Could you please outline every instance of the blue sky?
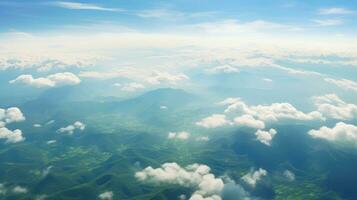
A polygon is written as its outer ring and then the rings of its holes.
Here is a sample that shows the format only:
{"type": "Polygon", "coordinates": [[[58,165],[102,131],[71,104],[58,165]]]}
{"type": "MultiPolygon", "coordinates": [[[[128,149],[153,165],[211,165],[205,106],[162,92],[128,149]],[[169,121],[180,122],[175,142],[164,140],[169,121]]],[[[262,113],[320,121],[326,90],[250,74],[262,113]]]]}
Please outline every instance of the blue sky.
{"type": "Polygon", "coordinates": [[[235,20],[241,23],[247,23],[257,21],[261,21],[304,29],[305,32],[343,34],[351,35],[356,33],[357,23],[355,19],[357,10],[357,2],[353,1],[328,1],[324,0],[308,1],[286,1],[276,0],[267,2],[262,0],[246,1],[233,0],[215,1],[210,0],[196,1],[181,0],[179,1],[147,1],[141,0],[123,1],[24,1],[13,1],[0,1],[0,27],[2,32],[16,31],[27,32],[37,32],[53,30],[68,26],[81,26],[91,24],[96,24],[111,23],[143,31],[162,31],[166,28],[170,29],[178,25],[187,25],[191,24],[224,20],[235,20]]]}

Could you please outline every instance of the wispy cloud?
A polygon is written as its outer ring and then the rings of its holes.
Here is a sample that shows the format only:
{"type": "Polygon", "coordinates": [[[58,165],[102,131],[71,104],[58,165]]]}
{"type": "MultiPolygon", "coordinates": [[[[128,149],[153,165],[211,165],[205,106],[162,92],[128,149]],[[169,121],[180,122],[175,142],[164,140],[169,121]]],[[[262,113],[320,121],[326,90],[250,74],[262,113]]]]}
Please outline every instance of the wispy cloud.
{"type": "Polygon", "coordinates": [[[103,7],[99,5],[93,4],[84,3],[76,2],[61,1],[58,1],[50,3],[50,5],[62,8],[76,10],[92,10],[105,11],[109,11],[116,12],[123,11],[123,9],[115,8],[103,7]]]}
{"type": "Polygon", "coordinates": [[[343,24],[343,21],[339,19],[327,19],[321,20],[317,19],[312,21],[314,22],[316,26],[335,26],[343,24]]]}
{"type": "Polygon", "coordinates": [[[325,8],[319,9],[318,14],[321,15],[341,15],[350,14],[354,13],[354,11],[344,8],[336,7],[332,7],[330,8],[325,8]]]}
{"type": "Polygon", "coordinates": [[[158,8],[156,9],[150,9],[138,11],[133,13],[135,15],[142,18],[152,18],[169,19],[173,20],[182,19],[203,18],[211,17],[216,16],[217,12],[211,11],[199,12],[195,12],[189,13],[170,9],[162,8],[158,8]]]}
{"type": "Polygon", "coordinates": [[[325,78],[324,80],[329,83],[334,84],[339,87],[346,90],[352,90],[357,91],[357,82],[351,81],[353,80],[344,79],[340,79],[340,80],[329,78],[325,78]]]}

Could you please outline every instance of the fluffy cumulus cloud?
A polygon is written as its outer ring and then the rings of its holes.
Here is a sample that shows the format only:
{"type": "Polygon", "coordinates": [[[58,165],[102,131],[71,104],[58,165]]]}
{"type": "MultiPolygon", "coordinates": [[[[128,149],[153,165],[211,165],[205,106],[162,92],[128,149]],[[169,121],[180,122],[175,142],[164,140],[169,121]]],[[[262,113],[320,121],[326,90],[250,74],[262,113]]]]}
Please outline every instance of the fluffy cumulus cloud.
{"type": "Polygon", "coordinates": [[[111,191],[106,191],[102,193],[98,196],[100,198],[98,199],[105,200],[112,200],[114,196],[114,193],[111,191]]]}
{"type": "Polygon", "coordinates": [[[225,109],[225,113],[239,113],[251,115],[259,120],[266,122],[274,122],[285,119],[296,120],[319,120],[323,119],[321,113],[314,111],[309,113],[305,113],[297,109],[292,105],[288,103],[274,103],[270,105],[265,105],[249,106],[239,98],[228,98],[218,104],[223,105],[227,105],[229,106],[225,109]]]}
{"type": "Polygon", "coordinates": [[[7,123],[8,124],[15,122],[19,122],[25,120],[25,118],[23,114],[19,108],[15,107],[13,107],[6,109],[1,109],[0,107],[0,139],[5,139],[6,141],[4,142],[9,143],[15,143],[20,142],[26,140],[23,136],[22,131],[18,129],[14,130],[9,130],[9,129],[5,127],[7,123]]]}
{"type": "Polygon", "coordinates": [[[23,114],[19,108],[15,107],[11,107],[7,109],[1,109],[0,107],[0,121],[5,122],[3,123],[8,123],[17,122],[25,120],[25,118],[23,114]]]}
{"type": "Polygon", "coordinates": [[[317,110],[325,116],[330,118],[342,120],[351,120],[357,117],[357,105],[355,104],[346,103],[335,94],[325,94],[327,95],[313,97],[313,99],[314,103],[317,108],[317,110]]]}
{"type": "Polygon", "coordinates": [[[263,121],[255,119],[252,115],[244,115],[234,118],[234,122],[235,124],[240,126],[244,126],[257,129],[264,129],[265,127],[265,123],[263,121]]]}
{"type": "Polygon", "coordinates": [[[206,70],[207,73],[211,74],[228,73],[238,73],[239,71],[239,69],[230,65],[226,64],[227,65],[222,65],[207,69],[206,70]]]}
{"type": "Polygon", "coordinates": [[[255,134],[257,138],[257,140],[258,140],[262,143],[266,145],[270,146],[273,138],[276,134],[278,132],[274,129],[270,129],[269,131],[257,130],[255,134]]]}
{"type": "Polygon", "coordinates": [[[348,90],[357,91],[357,82],[351,81],[353,80],[344,79],[340,79],[340,80],[329,78],[325,78],[324,80],[329,83],[333,84],[345,90],[348,90]]]}
{"type": "Polygon", "coordinates": [[[334,142],[352,143],[353,145],[357,146],[357,126],[351,124],[347,124],[343,122],[338,122],[335,126],[331,128],[324,126],[317,130],[312,130],[308,131],[308,134],[315,138],[319,138],[334,142]]]}
{"type": "Polygon", "coordinates": [[[85,128],[85,124],[81,123],[83,122],[77,121],[72,124],[65,127],[63,127],[57,130],[60,133],[65,133],[70,135],[74,133],[75,130],[83,131],[85,128]]]}
{"type": "Polygon", "coordinates": [[[226,119],[226,116],[222,114],[214,114],[201,120],[197,122],[196,121],[196,125],[206,128],[216,128],[222,126],[232,124],[230,123],[233,123],[226,119]]]}
{"type": "Polygon", "coordinates": [[[185,131],[180,131],[182,132],[169,132],[168,135],[168,139],[175,139],[182,140],[186,140],[190,137],[190,133],[189,133],[185,131]]]}
{"type": "Polygon", "coordinates": [[[4,127],[0,128],[0,139],[6,139],[5,143],[15,143],[20,142],[25,140],[25,139],[22,134],[22,131],[18,129],[14,130],[13,131],[6,128],[7,127],[4,127]]]}
{"type": "Polygon", "coordinates": [[[267,171],[261,168],[259,168],[259,169],[255,171],[251,171],[247,174],[242,177],[241,179],[248,184],[253,187],[255,187],[258,182],[265,176],[267,175],[267,171]]]}
{"type": "Polygon", "coordinates": [[[162,72],[156,71],[154,72],[145,80],[149,83],[155,85],[162,83],[166,83],[175,84],[180,81],[188,80],[189,78],[188,76],[182,73],[178,74],[171,74],[167,72],[162,72]]]}
{"type": "Polygon", "coordinates": [[[43,77],[35,78],[31,75],[21,75],[16,78],[16,79],[9,81],[10,84],[15,84],[15,83],[28,85],[31,86],[39,88],[50,87],[55,87],[67,85],[75,85],[80,83],[81,81],[75,74],[68,72],[64,72],[62,73],[57,73],[46,76],[48,77],[43,77]]]}
{"type": "Polygon", "coordinates": [[[135,176],[139,181],[157,184],[175,184],[180,185],[185,187],[189,187],[195,190],[193,194],[191,195],[190,200],[221,200],[220,194],[224,187],[224,183],[222,179],[215,177],[215,174],[210,173],[210,169],[207,165],[195,164],[189,165],[185,167],[182,167],[176,163],[164,163],[161,167],[157,168],[153,168],[150,166],[142,170],[143,171],[136,172],[135,176]]]}

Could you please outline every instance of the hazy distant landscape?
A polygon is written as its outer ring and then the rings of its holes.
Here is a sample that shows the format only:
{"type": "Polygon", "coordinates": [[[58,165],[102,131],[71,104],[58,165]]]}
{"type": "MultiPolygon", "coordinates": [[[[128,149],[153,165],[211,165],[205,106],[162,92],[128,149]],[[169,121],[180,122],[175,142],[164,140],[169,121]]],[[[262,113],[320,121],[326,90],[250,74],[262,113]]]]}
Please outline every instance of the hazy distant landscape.
{"type": "Polygon", "coordinates": [[[353,20],[357,13],[357,3],[349,1],[272,1],[268,3],[261,1],[244,2],[240,1],[146,1],[136,0],[131,2],[119,1],[0,1],[0,26],[0,199],[9,200],[127,200],[357,200],[357,55],[356,24],[353,20]]]}

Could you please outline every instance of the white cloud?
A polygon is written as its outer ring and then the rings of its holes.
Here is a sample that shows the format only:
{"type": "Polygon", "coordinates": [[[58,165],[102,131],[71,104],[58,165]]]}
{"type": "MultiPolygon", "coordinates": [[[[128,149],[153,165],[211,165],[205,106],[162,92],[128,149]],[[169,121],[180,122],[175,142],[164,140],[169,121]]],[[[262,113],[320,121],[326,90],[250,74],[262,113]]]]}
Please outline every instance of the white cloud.
{"type": "Polygon", "coordinates": [[[49,196],[45,194],[42,194],[37,196],[36,195],[35,200],[44,200],[49,196]]]}
{"type": "Polygon", "coordinates": [[[262,143],[269,146],[271,145],[272,138],[273,139],[277,132],[275,129],[270,129],[269,131],[257,130],[255,134],[257,136],[257,140],[258,140],[262,143]]]}
{"type": "Polygon", "coordinates": [[[194,189],[195,191],[190,198],[190,200],[221,200],[220,194],[224,186],[222,179],[216,178],[214,174],[210,173],[210,169],[207,165],[194,164],[183,167],[175,163],[165,163],[159,168],[154,169],[150,166],[141,171],[136,172],[135,176],[139,181],[152,183],[159,184],[175,184],[194,189]]]}
{"type": "Polygon", "coordinates": [[[357,82],[351,81],[353,80],[344,79],[340,79],[340,80],[329,78],[325,78],[324,80],[329,83],[333,84],[345,90],[350,90],[357,91],[357,82]]]}
{"type": "Polygon", "coordinates": [[[22,134],[22,131],[18,129],[17,129],[13,131],[10,130],[5,127],[1,127],[0,130],[0,139],[6,139],[6,143],[15,143],[20,142],[25,140],[25,139],[22,134]]]}
{"type": "Polygon", "coordinates": [[[157,8],[155,9],[151,9],[141,10],[134,13],[137,16],[144,18],[159,18],[162,20],[182,20],[186,19],[187,20],[195,18],[204,18],[211,17],[217,13],[215,12],[210,11],[204,12],[184,12],[170,9],[166,8],[157,8]]]}
{"type": "Polygon", "coordinates": [[[244,113],[248,113],[250,108],[239,98],[228,98],[224,100],[223,101],[218,103],[220,105],[228,105],[224,112],[226,113],[239,112],[244,113]]]}
{"type": "Polygon", "coordinates": [[[66,133],[70,135],[74,133],[75,130],[78,130],[83,131],[85,128],[85,124],[81,123],[83,122],[77,121],[72,124],[65,127],[63,127],[57,130],[60,133],[66,133]]]}
{"type": "Polygon", "coordinates": [[[163,105],[161,105],[160,108],[162,110],[167,110],[169,108],[167,106],[163,105]]]}
{"type": "Polygon", "coordinates": [[[169,132],[168,135],[168,139],[173,139],[186,140],[188,139],[190,135],[189,133],[185,131],[180,131],[182,132],[169,132]]]}
{"type": "Polygon", "coordinates": [[[62,1],[58,1],[50,3],[50,5],[58,7],[67,9],[80,10],[89,10],[106,11],[123,11],[122,9],[114,8],[109,8],[100,6],[95,4],[83,3],[76,2],[62,1]]]}
{"type": "Polygon", "coordinates": [[[218,103],[218,105],[230,105],[235,104],[241,102],[241,99],[239,98],[235,98],[229,97],[231,98],[226,98],[226,99],[218,103]]]}
{"type": "Polygon", "coordinates": [[[185,13],[180,12],[172,10],[165,9],[161,8],[162,9],[157,9],[143,10],[136,13],[137,16],[144,18],[159,18],[163,19],[170,18],[177,18],[184,17],[185,13]]]}
{"type": "Polygon", "coordinates": [[[343,21],[339,19],[317,19],[312,21],[318,26],[335,26],[343,24],[343,21]]]}
{"type": "Polygon", "coordinates": [[[147,82],[154,85],[162,83],[166,83],[175,84],[179,81],[181,81],[188,80],[189,78],[188,76],[182,73],[176,74],[176,75],[168,73],[169,72],[164,72],[154,71],[146,80],[147,82]]]}
{"type": "Polygon", "coordinates": [[[263,121],[255,119],[252,115],[244,115],[234,118],[234,122],[235,124],[240,126],[244,126],[257,129],[264,129],[265,127],[265,123],[263,121]]]}
{"type": "Polygon", "coordinates": [[[106,191],[102,193],[98,196],[101,200],[112,200],[114,195],[115,194],[111,191],[106,191]]]}
{"type": "Polygon", "coordinates": [[[330,8],[325,8],[319,9],[318,14],[323,15],[340,15],[351,14],[355,12],[353,11],[345,8],[337,7],[332,7],[330,8]]]}
{"type": "Polygon", "coordinates": [[[261,168],[258,169],[260,170],[255,171],[251,171],[247,174],[242,177],[241,179],[248,184],[253,187],[255,187],[258,182],[265,176],[267,175],[267,171],[261,168]]]}
{"type": "Polygon", "coordinates": [[[187,199],[186,195],[182,194],[178,196],[178,200],[186,200],[187,199]]]}
{"type": "Polygon", "coordinates": [[[53,168],[52,164],[51,166],[49,166],[42,171],[42,177],[46,177],[51,171],[52,167],[53,168]]]}
{"type": "Polygon", "coordinates": [[[11,84],[19,83],[23,84],[36,87],[38,88],[47,87],[55,87],[67,85],[75,85],[80,83],[80,79],[74,74],[69,72],[62,72],[64,73],[60,73],[52,74],[46,77],[35,78],[31,75],[20,75],[15,79],[8,82],[11,84]]]}
{"type": "Polygon", "coordinates": [[[346,124],[342,122],[338,122],[333,128],[329,128],[325,126],[322,127],[318,130],[311,130],[307,133],[315,138],[319,138],[334,142],[352,143],[353,144],[357,146],[357,126],[350,124],[346,124]]]}
{"type": "Polygon", "coordinates": [[[12,190],[13,193],[20,194],[27,193],[28,191],[28,189],[24,187],[20,186],[15,186],[12,190]]]}
{"type": "Polygon", "coordinates": [[[284,24],[263,20],[257,20],[244,22],[240,22],[236,20],[232,19],[225,19],[227,20],[214,21],[195,24],[190,27],[195,28],[201,31],[208,33],[222,35],[229,35],[238,34],[245,35],[247,34],[256,35],[257,32],[262,31],[285,31],[289,32],[294,31],[300,31],[304,29],[298,26],[284,24]]]}
{"type": "Polygon", "coordinates": [[[295,174],[289,170],[285,170],[283,173],[284,177],[285,176],[288,181],[290,181],[290,182],[295,180],[295,174]]]}
{"type": "Polygon", "coordinates": [[[298,110],[292,105],[288,103],[274,103],[270,105],[265,105],[249,106],[238,98],[229,98],[219,103],[221,105],[227,105],[229,106],[225,109],[225,113],[238,113],[250,115],[258,120],[266,122],[273,122],[278,121],[283,119],[308,120],[322,120],[323,118],[320,112],[315,111],[308,113],[304,113],[298,110]]]}
{"type": "Polygon", "coordinates": [[[47,122],[46,121],[45,125],[50,125],[54,123],[55,121],[56,120],[51,120],[47,122]]]}
{"type": "Polygon", "coordinates": [[[23,114],[19,108],[15,107],[13,107],[6,109],[1,109],[0,107],[0,139],[6,139],[5,143],[15,143],[20,142],[25,140],[25,139],[22,134],[22,130],[17,129],[13,131],[5,127],[7,123],[8,124],[15,122],[19,122],[25,120],[25,118],[23,114]]]}
{"type": "Polygon", "coordinates": [[[195,139],[198,141],[209,141],[210,139],[210,138],[206,136],[202,136],[195,139]]]}
{"type": "Polygon", "coordinates": [[[317,108],[317,110],[325,116],[330,118],[342,120],[351,120],[357,117],[357,105],[355,104],[350,104],[345,102],[341,99],[335,94],[325,94],[327,95],[313,97],[313,99],[314,103],[317,108]]]}
{"type": "Polygon", "coordinates": [[[302,28],[297,26],[293,26],[284,24],[277,23],[263,20],[257,20],[249,22],[248,22],[243,25],[254,30],[273,30],[280,29],[290,31],[300,31],[304,29],[302,28]]]}
{"type": "Polygon", "coordinates": [[[263,81],[268,82],[273,82],[273,80],[269,78],[263,78],[263,81]]]}
{"type": "Polygon", "coordinates": [[[134,92],[138,90],[144,89],[145,87],[144,85],[139,83],[133,82],[125,84],[116,84],[114,85],[120,87],[121,90],[127,92],[134,92]]]}
{"type": "Polygon", "coordinates": [[[306,70],[296,69],[283,66],[279,65],[275,65],[274,68],[279,69],[285,71],[289,74],[295,75],[306,76],[325,76],[322,74],[314,71],[306,70]]]}
{"type": "Polygon", "coordinates": [[[196,125],[206,128],[216,128],[222,126],[229,125],[232,123],[228,120],[227,120],[225,115],[219,114],[214,114],[210,116],[203,119],[198,122],[196,122],[196,125]]]}
{"type": "Polygon", "coordinates": [[[144,70],[137,68],[122,68],[124,69],[109,71],[110,72],[88,71],[80,71],[79,76],[84,78],[105,79],[122,78],[126,78],[140,82],[146,82],[152,85],[165,84],[175,84],[181,81],[188,80],[189,78],[188,76],[183,73],[178,73],[176,74],[165,71],[149,70],[146,69],[144,70]]]}
{"type": "Polygon", "coordinates": [[[50,140],[45,143],[49,144],[53,144],[57,142],[56,140],[50,140]]]}
{"type": "Polygon", "coordinates": [[[0,121],[7,123],[19,122],[25,120],[25,118],[23,114],[19,108],[15,107],[11,107],[7,109],[1,109],[0,107],[0,121]]]}
{"type": "Polygon", "coordinates": [[[227,65],[222,65],[207,69],[206,70],[207,73],[215,74],[224,73],[238,73],[239,71],[239,69],[231,66],[232,65],[225,64],[227,65]]]}
{"type": "Polygon", "coordinates": [[[58,55],[44,55],[47,53],[40,53],[43,54],[39,56],[35,55],[28,55],[28,53],[19,53],[14,55],[8,55],[4,54],[0,56],[0,70],[4,70],[13,69],[18,70],[31,69],[35,69],[36,71],[43,72],[49,71],[53,69],[64,69],[74,67],[72,68],[77,68],[90,67],[92,66],[101,58],[97,56],[85,55],[73,55],[75,54],[67,55],[60,54],[58,55]]]}

